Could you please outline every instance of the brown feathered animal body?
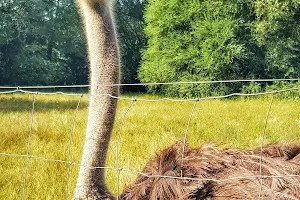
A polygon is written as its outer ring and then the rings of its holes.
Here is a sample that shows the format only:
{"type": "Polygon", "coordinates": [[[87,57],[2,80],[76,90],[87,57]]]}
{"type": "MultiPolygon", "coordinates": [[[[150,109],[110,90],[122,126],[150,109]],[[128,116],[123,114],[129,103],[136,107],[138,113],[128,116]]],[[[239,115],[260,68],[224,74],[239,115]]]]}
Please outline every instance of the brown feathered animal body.
{"type": "Polygon", "coordinates": [[[125,188],[121,198],[133,200],[144,200],[148,199],[155,200],[186,199],[214,199],[218,200],[235,199],[267,199],[286,199],[293,200],[300,199],[300,175],[300,157],[300,145],[270,145],[263,148],[262,155],[262,167],[260,167],[261,159],[261,149],[249,150],[237,150],[229,149],[221,151],[216,148],[211,147],[191,148],[186,146],[183,161],[182,158],[182,143],[180,142],[164,150],[158,154],[147,163],[142,173],[150,176],[139,175],[133,184],[125,188]],[[194,178],[193,180],[185,179],[169,178],[171,177],[183,177],[194,178]],[[266,178],[260,179],[260,171],[263,176],[272,176],[272,178],[266,178]]]}

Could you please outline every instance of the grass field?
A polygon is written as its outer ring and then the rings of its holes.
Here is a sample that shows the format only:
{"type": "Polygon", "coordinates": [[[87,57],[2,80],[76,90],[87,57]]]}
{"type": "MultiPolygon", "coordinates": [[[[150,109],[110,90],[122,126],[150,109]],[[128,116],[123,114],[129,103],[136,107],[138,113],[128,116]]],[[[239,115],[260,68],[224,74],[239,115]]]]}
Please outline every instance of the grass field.
{"type": "MultiPolygon", "coordinates": [[[[126,169],[140,171],[147,160],[158,151],[178,141],[183,139],[189,118],[194,102],[142,102],[136,101],[127,114],[121,135],[119,159],[119,166],[126,169]]],[[[195,147],[207,143],[218,145],[222,148],[232,147],[243,148],[256,147],[260,145],[260,137],[263,131],[270,98],[266,97],[258,99],[219,100],[201,101],[197,103],[190,125],[187,138],[190,145],[195,147]]],[[[80,97],[76,96],[50,95],[38,95],[35,106],[34,120],[30,145],[30,155],[46,158],[66,161],[68,157],[68,145],[72,122],[77,104],[80,97]]],[[[14,94],[12,95],[0,95],[0,153],[26,155],[31,116],[33,95],[25,94],[14,94]]],[[[33,158],[30,161],[26,182],[26,199],[66,199],[66,183],[68,168],[68,163],[54,162],[33,158]]],[[[271,110],[266,133],[266,143],[282,142],[300,142],[300,102],[295,100],[279,100],[275,98],[271,110]]],[[[21,199],[27,157],[5,156],[0,154],[0,199],[21,199]]],[[[88,97],[84,97],[78,111],[70,150],[71,162],[80,163],[86,123],[88,106],[88,97]]],[[[114,130],[110,146],[107,165],[114,167],[116,159],[116,140],[119,133],[122,116],[132,101],[120,101],[114,130]]],[[[74,189],[79,166],[71,165],[68,195],[70,200],[74,189]]],[[[107,170],[107,183],[113,192],[117,192],[117,170],[107,170]]],[[[121,191],[125,184],[130,182],[135,178],[135,174],[122,172],[120,185],[121,191]]],[[[154,96],[141,95],[142,98],[159,98],[154,96]]]]}

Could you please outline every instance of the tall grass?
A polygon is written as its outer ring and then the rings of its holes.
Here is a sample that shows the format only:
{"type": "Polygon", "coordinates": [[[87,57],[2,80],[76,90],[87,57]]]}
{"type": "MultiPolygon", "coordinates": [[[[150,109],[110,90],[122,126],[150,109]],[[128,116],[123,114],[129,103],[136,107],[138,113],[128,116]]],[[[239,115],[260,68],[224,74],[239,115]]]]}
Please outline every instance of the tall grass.
{"type": "MultiPolygon", "coordinates": [[[[140,171],[148,159],[160,150],[178,141],[183,139],[188,121],[194,102],[172,102],[168,101],[152,103],[136,101],[125,117],[123,129],[120,134],[120,127],[123,115],[132,101],[119,101],[117,115],[108,155],[107,166],[116,167],[116,142],[119,133],[121,137],[119,148],[119,167],[140,171]]],[[[208,143],[217,145],[221,148],[231,147],[244,149],[259,146],[260,144],[267,111],[271,97],[267,96],[259,99],[213,100],[197,102],[187,135],[188,143],[195,147],[208,143]]],[[[68,146],[72,122],[77,104],[80,97],[57,95],[44,96],[38,94],[35,106],[34,120],[29,154],[46,158],[66,161],[68,157],[68,146]]],[[[23,94],[15,94],[11,95],[0,95],[0,152],[11,154],[26,154],[31,116],[33,95],[23,94]]],[[[66,199],[66,183],[68,168],[68,163],[53,162],[32,158],[30,162],[26,182],[25,199],[66,199]]],[[[266,138],[266,143],[282,142],[300,142],[300,102],[293,100],[284,100],[274,99],[267,127],[266,138]]],[[[28,157],[5,156],[0,155],[0,199],[21,199],[25,169],[28,157]]],[[[78,112],[70,149],[71,162],[80,163],[86,124],[88,105],[88,97],[83,97],[78,112]]],[[[71,165],[68,195],[70,200],[74,189],[79,168],[77,165],[71,165]]],[[[112,191],[116,193],[117,189],[117,170],[107,170],[107,182],[112,191]]],[[[136,174],[121,171],[120,188],[129,183],[135,178],[136,174]]],[[[142,95],[141,98],[158,98],[154,96],[142,95]]]]}

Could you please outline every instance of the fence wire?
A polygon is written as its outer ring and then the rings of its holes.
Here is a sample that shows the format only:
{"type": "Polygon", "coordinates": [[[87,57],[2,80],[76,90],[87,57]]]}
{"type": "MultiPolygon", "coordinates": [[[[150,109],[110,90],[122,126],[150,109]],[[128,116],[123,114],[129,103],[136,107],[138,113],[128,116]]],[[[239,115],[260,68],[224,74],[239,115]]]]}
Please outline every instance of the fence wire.
{"type": "Polygon", "coordinates": [[[0,89],[21,89],[19,90],[26,89],[47,89],[68,88],[86,88],[90,87],[107,86],[115,87],[122,86],[144,86],[165,85],[176,85],[197,84],[203,84],[224,83],[232,83],[259,82],[266,82],[287,81],[300,81],[300,79],[298,78],[288,78],[290,79],[284,78],[280,78],[282,79],[252,79],[226,80],[205,81],[200,81],[180,82],[167,82],[147,83],[135,83],[131,84],[129,83],[111,84],[91,85],[72,85],[52,86],[15,86],[17,87],[9,86],[0,86],[0,89]]]}
{"type": "Polygon", "coordinates": [[[68,167],[66,182],[66,200],[68,200],[69,186],[69,182],[71,166],[72,165],[71,158],[71,146],[73,134],[75,127],[76,119],[80,104],[82,100],[82,98],[83,96],[81,95],[79,100],[77,104],[73,119],[71,128],[69,136],[68,149],[67,157],[68,167]]]}
{"type": "MultiPolygon", "coordinates": [[[[299,177],[300,179],[300,174],[274,175],[263,175],[263,149],[267,125],[273,101],[274,95],[285,92],[300,90],[300,88],[293,88],[248,94],[238,93],[234,93],[226,95],[189,99],[174,99],[170,98],[150,99],[119,97],[106,94],[94,95],[97,96],[108,96],[119,100],[132,101],[123,114],[116,143],[116,165],[103,167],[82,165],[71,161],[71,146],[74,129],[75,129],[76,119],[80,104],[83,96],[93,96],[89,94],[81,94],[60,92],[44,92],[30,91],[29,89],[67,88],[76,87],[90,87],[87,85],[82,85],[74,86],[39,86],[35,87],[31,86],[23,87],[0,87],[0,89],[9,89],[9,91],[2,91],[0,94],[7,94],[20,93],[33,94],[32,108],[26,154],[13,154],[2,152],[0,152],[0,155],[11,157],[23,157],[28,159],[25,167],[22,191],[22,200],[24,200],[26,196],[26,186],[30,161],[32,159],[41,160],[47,162],[54,162],[66,164],[68,166],[66,182],[66,200],[69,200],[69,188],[70,170],[72,165],[76,166],[80,166],[92,169],[104,169],[117,171],[117,192],[119,197],[120,191],[120,173],[125,172],[150,178],[163,178],[193,181],[203,181],[226,182],[235,180],[256,179],[260,180],[258,199],[263,199],[263,180],[270,178],[299,177]],[[123,127],[128,113],[136,101],[147,102],[159,102],[163,101],[180,102],[194,102],[193,106],[188,119],[183,139],[181,169],[183,166],[185,149],[188,132],[196,106],[199,101],[214,99],[222,99],[237,96],[249,97],[252,96],[259,96],[262,95],[271,95],[271,98],[265,119],[263,131],[261,135],[260,167],[259,171],[259,175],[243,176],[238,176],[222,179],[207,178],[187,177],[183,177],[182,168],[181,171],[181,176],[165,176],[152,174],[152,175],[147,174],[134,170],[121,168],[119,165],[120,144],[123,127]],[[57,95],[59,94],[69,96],[80,96],[74,114],[70,131],[68,145],[67,160],[60,160],[31,155],[30,152],[30,148],[34,119],[35,105],[38,95],[57,95]]],[[[137,84],[115,84],[111,86],[141,85],[176,84],[222,83],[226,83],[262,81],[266,82],[271,81],[280,81],[284,80],[293,81],[299,81],[300,79],[262,79],[258,80],[242,80],[220,81],[185,82],[165,83],[137,84]]]]}
{"type": "Polygon", "coordinates": [[[271,98],[267,112],[265,121],[264,126],[263,132],[261,136],[261,140],[260,155],[260,164],[259,169],[260,179],[260,183],[259,194],[258,199],[261,199],[263,195],[263,167],[262,169],[263,163],[263,147],[265,142],[265,138],[267,126],[268,121],[272,105],[273,104],[274,94],[272,94],[271,98]]]}
{"type": "Polygon", "coordinates": [[[108,97],[120,100],[126,100],[131,101],[136,100],[134,101],[149,102],[159,102],[163,101],[180,102],[200,101],[204,100],[221,99],[237,96],[243,97],[258,96],[280,93],[299,90],[300,88],[296,87],[294,88],[290,88],[286,89],[269,91],[265,92],[251,93],[247,94],[243,93],[233,93],[226,95],[214,96],[198,98],[184,99],[169,98],[151,99],[136,98],[136,97],[132,98],[126,97],[122,97],[114,96],[110,94],[102,94],[94,95],[88,94],[68,93],[60,91],[58,92],[40,92],[27,90],[19,89],[8,91],[6,91],[0,92],[0,94],[4,94],[23,93],[30,94],[51,95],[55,95],[76,96],[88,96],[86,97],[95,96],[108,96],[108,97]]]}
{"type": "Polygon", "coordinates": [[[133,105],[136,101],[134,98],[132,102],[131,102],[129,106],[124,113],[122,117],[122,119],[119,132],[118,137],[116,143],[116,169],[118,169],[117,182],[117,199],[119,199],[120,191],[120,174],[122,170],[123,169],[119,167],[119,147],[121,138],[122,130],[123,132],[123,127],[125,122],[125,118],[127,115],[127,114],[133,105]]]}
{"type": "Polygon", "coordinates": [[[196,107],[196,105],[198,101],[198,98],[197,101],[195,101],[190,114],[189,117],[185,132],[183,140],[182,152],[181,161],[181,177],[183,177],[183,172],[184,160],[185,146],[186,148],[187,136],[188,132],[192,118],[193,115],[196,107]]]}
{"type": "Polygon", "coordinates": [[[22,200],[26,199],[25,198],[27,178],[27,176],[29,168],[30,161],[31,157],[29,153],[30,153],[30,149],[32,134],[33,123],[34,121],[35,106],[37,95],[37,93],[36,93],[33,98],[32,106],[32,110],[30,123],[29,134],[27,144],[27,148],[26,153],[27,161],[25,169],[23,182],[22,195],[22,200]]]}

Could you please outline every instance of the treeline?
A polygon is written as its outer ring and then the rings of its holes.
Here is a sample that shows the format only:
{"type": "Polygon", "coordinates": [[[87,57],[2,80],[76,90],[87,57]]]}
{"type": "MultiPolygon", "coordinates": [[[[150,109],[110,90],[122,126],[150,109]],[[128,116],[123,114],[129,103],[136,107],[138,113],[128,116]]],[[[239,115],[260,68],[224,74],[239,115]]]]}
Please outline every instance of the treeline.
{"type": "MultiPolygon", "coordinates": [[[[80,16],[75,0],[0,0],[0,85],[8,85],[12,86],[23,85],[79,85],[88,83],[88,68],[85,38],[80,16]]],[[[116,8],[116,19],[119,35],[122,64],[122,82],[130,83],[137,82],[137,71],[141,58],[140,50],[145,46],[146,42],[143,30],[143,14],[145,1],[133,0],[118,0],[116,8]]]]}
{"type": "Polygon", "coordinates": [[[86,53],[82,27],[73,0],[2,0],[0,6],[0,85],[47,85],[78,84],[86,84],[88,77],[88,70],[86,60],[86,53]]]}
{"type": "MultiPolygon", "coordinates": [[[[115,12],[120,44],[123,83],[143,83],[243,79],[280,78],[298,78],[300,74],[300,0],[237,0],[233,1],[221,0],[126,0],[117,0],[115,12]]],[[[0,85],[61,85],[88,84],[88,67],[84,34],[80,18],[74,0],[0,0],[0,85]]],[[[286,87],[293,83],[278,83],[271,85],[264,83],[252,83],[246,86],[238,83],[232,84],[219,84],[157,85],[147,87],[147,91],[182,97],[201,96],[234,92],[250,92],[285,86],[286,87]]]]}
{"type": "MultiPolygon", "coordinates": [[[[278,78],[297,78],[300,74],[300,45],[300,1],[294,0],[238,0],[234,1],[216,0],[189,0],[185,1],[177,0],[150,0],[145,13],[146,24],[145,31],[148,41],[147,46],[143,53],[143,62],[139,72],[139,77],[142,82],[160,82],[218,80],[243,79],[278,78]]],[[[217,94],[224,94],[232,92],[246,92],[250,90],[263,90],[271,87],[264,84],[251,84],[247,87],[237,84],[217,84],[151,86],[147,87],[149,91],[160,92],[170,95],[183,96],[203,96],[217,94]]]]}

